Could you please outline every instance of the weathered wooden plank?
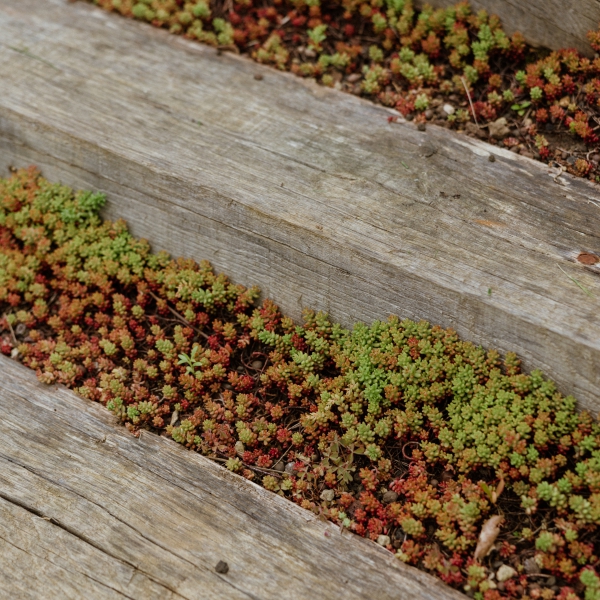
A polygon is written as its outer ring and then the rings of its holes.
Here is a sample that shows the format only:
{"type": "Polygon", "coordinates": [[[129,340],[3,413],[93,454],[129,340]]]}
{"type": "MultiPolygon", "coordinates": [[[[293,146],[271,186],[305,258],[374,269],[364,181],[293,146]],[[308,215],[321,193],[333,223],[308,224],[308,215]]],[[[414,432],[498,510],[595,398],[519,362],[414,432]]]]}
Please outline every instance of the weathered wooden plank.
{"type": "Polygon", "coordinates": [[[125,217],[134,232],[173,254],[208,259],[243,285],[257,284],[291,316],[299,319],[303,307],[325,310],[344,324],[397,315],[454,327],[465,339],[522,355],[526,368],[541,368],[595,413],[600,407],[600,266],[584,266],[575,260],[580,251],[600,253],[600,204],[596,187],[583,180],[561,176],[562,186],[549,173],[548,167],[499,148],[433,126],[421,133],[411,123],[388,124],[390,111],[337,91],[312,85],[241,58],[181,39],[146,25],[114,16],[83,3],[68,4],[65,0],[0,0],[0,27],[4,41],[0,51],[0,168],[38,164],[48,178],[108,192],[108,217],[125,217]]]}
{"type": "MultiPolygon", "coordinates": [[[[575,48],[587,56],[593,56],[594,53],[586,37],[588,31],[597,30],[600,23],[600,0],[469,0],[474,11],[484,9],[490,14],[494,14],[500,17],[503,27],[507,33],[521,32],[530,44],[557,50],[561,48],[575,48]]],[[[417,0],[416,5],[429,4],[437,8],[452,6],[457,3],[453,0],[417,0]]]]}
{"type": "Polygon", "coordinates": [[[315,598],[457,600],[464,597],[432,577],[400,562],[389,551],[316,518],[313,514],[165,438],[144,432],[139,440],[115,424],[111,414],[101,406],[82,399],[63,387],[47,387],[36,381],[34,372],[0,355],[0,410],[3,416],[0,437],[0,591],[6,598],[135,598],[296,599],[315,598]],[[227,561],[230,571],[225,575],[214,572],[219,560],[227,561]]]}

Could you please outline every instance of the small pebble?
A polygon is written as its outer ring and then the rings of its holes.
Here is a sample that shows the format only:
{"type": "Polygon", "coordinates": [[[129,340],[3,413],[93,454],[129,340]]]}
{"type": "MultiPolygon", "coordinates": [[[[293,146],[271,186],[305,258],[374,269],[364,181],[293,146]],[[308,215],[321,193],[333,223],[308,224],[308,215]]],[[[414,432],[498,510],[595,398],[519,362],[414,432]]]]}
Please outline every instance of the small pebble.
{"type": "Polygon", "coordinates": [[[539,574],[541,571],[539,566],[537,562],[534,557],[530,557],[523,562],[525,572],[530,575],[535,574],[539,574]]]}
{"type": "Polygon", "coordinates": [[[546,579],[545,585],[548,587],[552,587],[555,586],[557,581],[555,576],[552,576],[546,579]]]}
{"type": "Polygon", "coordinates": [[[315,51],[311,48],[307,48],[304,52],[304,56],[308,58],[316,58],[317,55],[315,51]]]}
{"type": "Polygon", "coordinates": [[[171,418],[170,425],[173,426],[175,425],[179,418],[179,414],[177,410],[174,410],[171,418]]]}
{"type": "Polygon", "coordinates": [[[10,355],[12,359],[17,359],[20,353],[19,352],[18,348],[13,348],[11,351],[11,355],[10,355]]]}
{"type": "Polygon", "coordinates": [[[565,160],[569,157],[569,153],[565,151],[563,151],[561,155],[561,157],[564,161],[565,160]]]}
{"type": "Polygon", "coordinates": [[[440,477],[442,482],[446,482],[451,480],[455,477],[454,476],[452,472],[453,471],[445,470],[441,475],[440,477]]]}
{"type": "Polygon", "coordinates": [[[293,462],[288,462],[285,467],[285,472],[291,475],[294,474],[295,470],[294,467],[295,463],[293,462]]]}
{"type": "Polygon", "coordinates": [[[379,535],[377,539],[377,544],[378,544],[385,547],[391,544],[391,540],[389,536],[385,535],[379,535]]]}
{"type": "Polygon", "coordinates": [[[496,158],[494,154],[490,154],[488,157],[488,161],[491,162],[495,162],[496,160],[496,158]]]}
{"type": "Polygon", "coordinates": [[[444,112],[448,115],[453,115],[455,112],[455,108],[450,104],[444,104],[442,108],[444,112]]]}
{"type": "Polygon", "coordinates": [[[235,450],[237,454],[241,456],[245,451],[245,448],[244,443],[238,440],[235,444],[235,450]]]}
{"type": "Polygon", "coordinates": [[[328,489],[322,492],[320,496],[321,499],[327,502],[331,502],[335,499],[335,494],[334,490],[328,489]]]}
{"type": "Polygon", "coordinates": [[[16,335],[18,336],[22,336],[27,330],[27,328],[25,324],[24,323],[20,323],[16,326],[15,331],[16,335]]]}
{"type": "Polygon", "coordinates": [[[426,131],[426,124],[424,123],[418,123],[417,128],[420,131],[426,131]]]}
{"type": "Polygon", "coordinates": [[[256,370],[260,370],[263,366],[263,362],[259,360],[256,360],[251,363],[251,367],[256,370]]]}
{"type": "Polygon", "coordinates": [[[504,582],[512,578],[517,575],[517,571],[513,568],[507,565],[502,565],[498,570],[496,576],[499,582],[504,582]]]}
{"type": "Polygon", "coordinates": [[[488,124],[488,129],[491,137],[497,140],[503,139],[508,136],[511,132],[506,118],[502,117],[495,121],[488,124]]]}
{"type": "Polygon", "coordinates": [[[255,74],[254,77],[255,80],[259,81],[263,80],[263,75],[261,74],[255,74]]]}
{"type": "Polygon", "coordinates": [[[406,121],[412,121],[414,118],[414,114],[409,114],[405,116],[406,121]]]}
{"type": "Polygon", "coordinates": [[[221,574],[225,574],[229,572],[229,567],[227,563],[226,562],[221,560],[217,564],[215,568],[216,572],[221,574]]]}
{"type": "Polygon", "coordinates": [[[425,111],[424,115],[427,120],[431,120],[432,119],[434,115],[433,110],[429,109],[425,111]]]}
{"type": "Polygon", "coordinates": [[[439,485],[439,481],[437,479],[433,479],[430,481],[430,485],[434,487],[437,487],[439,485]]]}
{"type": "Polygon", "coordinates": [[[285,468],[284,462],[280,461],[273,466],[273,469],[279,472],[284,472],[285,468]]]}
{"type": "Polygon", "coordinates": [[[346,77],[346,81],[347,81],[350,83],[354,83],[358,82],[361,78],[362,77],[361,74],[357,73],[352,73],[346,77]]]}
{"type": "Polygon", "coordinates": [[[391,491],[386,491],[383,495],[382,499],[383,503],[391,503],[396,501],[399,495],[395,492],[390,490],[391,491]]]}

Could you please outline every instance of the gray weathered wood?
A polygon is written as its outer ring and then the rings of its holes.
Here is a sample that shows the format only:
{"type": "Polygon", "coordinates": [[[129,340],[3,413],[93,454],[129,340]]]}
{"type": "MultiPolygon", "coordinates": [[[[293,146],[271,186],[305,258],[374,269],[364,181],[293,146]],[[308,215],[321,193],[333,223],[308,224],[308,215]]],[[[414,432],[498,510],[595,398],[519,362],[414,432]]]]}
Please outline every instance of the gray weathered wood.
{"type": "Polygon", "coordinates": [[[303,307],[325,310],[344,324],[398,315],[454,327],[467,340],[522,355],[526,368],[541,368],[595,413],[600,409],[600,266],[583,266],[575,260],[580,251],[600,253],[600,203],[597,186],[563,175],[557,183],[547,166],[435,126],[422,133],[411,123],[388,124],[390,111],[350,95],[316,86],[228,53],[218,57],[215,50],[81,3],[69,4],[64,0],[0,0],[0,82],[0,168],[38,164],[49,179],[108,192],[107,217],[125,217],[135,234],[150,239],[155,248],[198,259],[205,258],[243,285],[257,284],[291,316],[299,319],[303,307]]]}
{"type": "MultiPolygon", "coordinates": [[[[586,37],[587,31],[596,31],[600,24],[600,0],[469,0],[474,11],[483,9],[500,17],[503,27],[507,33],[521,32],[530,44],[557,50],[561,48],[575,48],[587,56],[593,56],[594,53],[586,37]]],[[[452,6],[457,3],[453,0],[417,0],[416,5],[429,4],[437,8],[452,6]]]]}
{"type": "Polygon", "coordinates": [[[145,432],[138,441],[123,426],[116,426],[111,414],[99,405],[80,398],[65,388],[44,386],[37,381],[33,372],[0,354],[0,541],[0,595],[11,600],[68,598],[213,599],[335,599],[458,600],[464,597],[430,576],[404,564],[383,548],[320,520],[311,513],[167,439],[145,432]],[[225,576],[214,572],[219,560],[227,561],[230,570],[225,576]]]}

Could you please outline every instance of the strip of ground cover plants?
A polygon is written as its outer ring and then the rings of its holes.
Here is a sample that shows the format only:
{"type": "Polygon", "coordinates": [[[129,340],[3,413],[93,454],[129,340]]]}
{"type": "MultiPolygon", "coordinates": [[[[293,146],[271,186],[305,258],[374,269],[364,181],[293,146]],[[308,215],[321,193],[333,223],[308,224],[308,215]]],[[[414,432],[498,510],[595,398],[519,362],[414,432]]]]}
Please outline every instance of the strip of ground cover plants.
{"type": "MultiPolygon", "coordinates": [[[[449,8],[416,10],[410,0],[204,0],[88,0],[105,9],[145,21],[222,49],[248,54],[257,61],[312,78],[325,85],[364,96],[396,109],[422,127],[429,122],[448,127],[508,148],[523,155],[541,160],[574,174],[600,183],[600,152],[598,131],[600,127],[600,56],[591,60],[569,49],[552,52],[530,48],[518,32],[509,38],[502,30],[499,19],[481,10],[474,15],[466,1],[449,8]]],[[[592,48],[600,53],[600,30],[587,34],[592,48]]]]}
{"type": "Polygon", "coordinates": [[[395,318],[346,330],[323,315],[307,312],[303,326],[296,325],[268,300],[257,306],[258,290],[235,285],[203,263],[151,253],[148,242],[131,237],[124,222],[103,222],[98,214],[105,196],[49,183],[32,167],[0,181],[0,351],[35,369],[41,382],[64,384],[86,398],[103,403],[136,436],[145,428],[166,436],[359,535],[369,537],[397,555],[400,560],[430,572],[452,586],[482,600],[517,598],[600,600],[599,553],[600,497],[600,424],[587,412],[577,412],[575,398],[562,396],[539,371],[522,374],[515,354],[500,355],[460,340],[452,330],[395,318]]]}

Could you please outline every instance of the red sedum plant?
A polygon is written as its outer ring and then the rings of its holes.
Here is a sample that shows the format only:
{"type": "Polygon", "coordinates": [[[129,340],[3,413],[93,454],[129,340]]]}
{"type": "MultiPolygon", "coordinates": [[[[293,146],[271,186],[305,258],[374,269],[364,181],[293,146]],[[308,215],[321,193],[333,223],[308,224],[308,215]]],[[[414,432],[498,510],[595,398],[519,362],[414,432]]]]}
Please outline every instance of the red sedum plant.
{"type": "MultiPolygon", "coordinates": [[[[437,123],[502,145],[525,156],[562,164],[570,173],[600,182],[600,158],[598,130],[600,126],[600,58],[588,59],[570,48],[552,52],[530,49],[519,32],[507,37],[498,18],[482,10],[474,13],[467,2],[458,2],[454,7],[435,9],[427,5],[418,11],[411,0],[272,0],[268,2],[207,0],[90,0],[104,9],[144,21],[225,50],[247,53],[256,61],[318,80],[322,84],[365,96],[396,109],[412,121],[437,123]]],[[[591,48],[600,53],[600,31],[588,33],[591,48]]]]}
{"type": "Polygon", "coordinates": [[[395,318],[346,330],[323,315],[307,312],[302,326],[293,323],[268,300],[257,306],[258,290],[235,285],[204,263],[171,259],[164,253],[152,254],[148,242],[131,237],[124,222],[103,222],[98,214],[105,197],[48,183],[32,167],[0,182],[0,351],[35,369],[41,382],[65,384],[87,399],[102,402],[136,436],[143,429],[159,432],[347,529],[378,542],[404,560],[478,599],[521,598],[600,599],[599,557],[600,493],[600,426],[587,412],[577,412],[574,398],[562,396],[540,372],[521,373],[516,355],[501,356],[460,340],[452,330],[395,318]]]}

